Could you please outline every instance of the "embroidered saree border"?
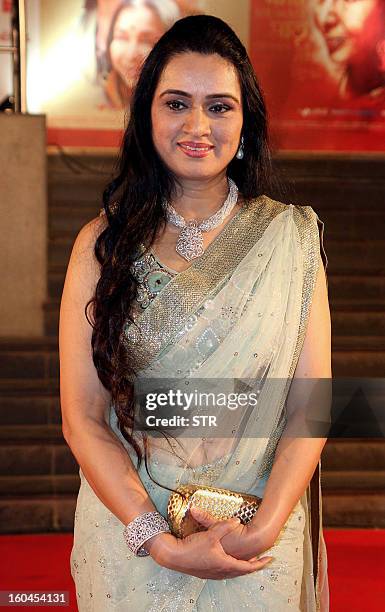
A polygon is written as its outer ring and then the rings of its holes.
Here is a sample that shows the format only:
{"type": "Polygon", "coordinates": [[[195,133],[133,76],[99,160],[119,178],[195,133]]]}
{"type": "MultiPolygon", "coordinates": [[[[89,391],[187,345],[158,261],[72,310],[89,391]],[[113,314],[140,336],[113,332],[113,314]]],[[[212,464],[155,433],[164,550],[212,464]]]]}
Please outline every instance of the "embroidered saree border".
{"type": "Polygon", "coordinates": [[[169,344],[188,318],[231,273],[261,237],[275,216],[287,208],[287,205],[271,199],[267,196],[261,195],[243,208],[228,222],[222,231],[208,247],[202,256],[196,260],[184,271],[179,273],[171,280],[134,323],[126,326],[123,341],[127,349],[133,353],[136,369],[143,369],[169,344]]]}
{"type": "MultiPolygon", "coordinates": [[[[323,242],[324,224],[310,206],[297,206],[295,215],[297,216],[296,222],[305,254],[304,265],[305,266],[300,325],[296,349],[293,361],[293,374],[303,345],[319,265],[319,252],[326,270],[328,261],[323,242]]],[[[319,573],[320,535],[322,520],[321,487],[321,461],[319,461],[308,487],[308,495],[310,502],[310,529],[313,564],[313,575],[316,599],[316,609],[320,611],[319,573]]]]}
{"type": "MultiPolygon", "coordinates": [[[[294,213],[304,255],[304,276],[300,325],[294,357],[289,376],[293,375],[300,355],[305,337],[310,310],[319,264],[319,251],[326,256],[323,246],[323,224],[310,206],[296,206],[294,213]],[[319,220],[322,226],[318,224],[319,220]]],[[[318,464],[309,485],[310,505],[310,524],[313,565],[313,575],[316,598],[316,609],[319,610],[319,544],[321,520],[320,511],[320,465],[318,464]]]]}
{"type": "MultiPolygon", "coordinates": [[[[312,207],[296,205],[293,210],[294,218],[298,232],[304,257],[303,264],[304,268],[301,309],[298,336],[289,373],[288,387],[291,379],[293,377],[304,342],[313,294],[315,286],[319,262],[319,251],[326,268],[328,262],[323,243],[323,237],[324,225],[315,212],[312,207]]],[[[314,582],[316,597],[316,609],[319,610],[319,544],[322,512],[321,503],[320,478],[320,461],[308,487],[311,545],[312,549],[314,582]]],[[[265,455],[258,471],[258,477],[264,477],[272,468],[276,447],[285,425],[284,415],[279,411],[280,419],[265,451],[265,455]]],[[[286,398],[284,396],[282,402],[282,408],[286,398]]]]}
{"type": "MultiPolygon", "coordinates": [[[[295,205],[293,209],[294,220],[298,231],[302,252],[304,256],[303,268],[304,272],[299,328],[291,365],[289,370],[287,387],[289,388],[295,371],[302,348],[305,336],[318,267],[318,238],[317,225],[315,221],[316,215],[311,206],[303,206],[295,205]]],[[[265,454],[258,471],[257,478],[263,478],[270,473],[274,460],[275,449],[286,423],[285,422],[283,411],[279,410],[277,414],[279,415],[274,432],[269,441],[265,454]]],[[[281,403],[281,409],[286,401],[286,395],[284,392],[281,403]]]]}

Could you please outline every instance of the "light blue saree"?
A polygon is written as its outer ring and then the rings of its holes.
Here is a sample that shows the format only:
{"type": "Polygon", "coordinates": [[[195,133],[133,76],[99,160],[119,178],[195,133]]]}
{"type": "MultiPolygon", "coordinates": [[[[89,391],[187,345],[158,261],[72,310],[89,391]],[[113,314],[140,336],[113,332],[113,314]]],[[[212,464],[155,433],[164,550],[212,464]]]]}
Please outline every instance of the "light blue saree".
{"type": "MultiPolygon", "coordinates": [[[[285,426],[285,402],[303,344],[321,252],[326,266],[327,261],[322,242],[324,226],[311,207],[288,206],[261,195],[238,212],[206,250],[186,271],[174,275],[158,294],[125,330],[125,342],[135,359],[139,379],[164,379],[187,380],[192,386],[195,379],[224,380],[249,380],[249,389],[258,392],[258,411],[251,414],[243,424],[241,437],[186,437],[176,446],[158,437],[149,439],[148,466],[153,479],[167,487],[175,488],[180,484],[192,482],[228,488],[262,497],[274,460],[274,453],[285,426]]],[[[71,571],[76,584],[79,610],[155,612],[264,610],[274,612],[328,610],[327,558],[322,532],[319,466],[310,485],[293,510],[270,552],[275,558],[266,568],[252,574],[224,581],[204,580],[158,566],[151,557],[137,558],[128,551],[122,535],[123,525],[102,503],[91,488],[80,469],[81,483],[75,517],[74,545],[71,556],[71,571]]],[[[143,464],[139,471],[142,481],[159,512],[166,515],[169,491],[152,482],[143,464]]],[[[133,459],[135,455],[118,430],[116,415],[111,406],[109,424],[133,459]]]]}

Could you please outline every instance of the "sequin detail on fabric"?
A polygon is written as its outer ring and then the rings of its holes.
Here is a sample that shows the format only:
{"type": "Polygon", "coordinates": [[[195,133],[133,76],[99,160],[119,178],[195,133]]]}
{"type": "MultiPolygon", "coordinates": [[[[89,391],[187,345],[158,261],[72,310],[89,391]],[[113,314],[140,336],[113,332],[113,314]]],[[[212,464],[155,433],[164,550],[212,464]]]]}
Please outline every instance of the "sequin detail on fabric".
{"type": "Polygon", "coordinates": [[[277,214],[288,207],[263,195],[254,200],[229,221],[215,241],[211,243],[202,256],[187,269],[174,277],[163,290],[161,300],[154,299],[150,309],[146,310],[136,321],[136,325],[126,325],[124,342],[134,359],[136,369],[139,370],[147,366],[173,337],[184,323],[187,316],[191,313],[215,291],[226,279],[263,233],[277,214]],[[242,241],[237,240],[238,232],[242,237],[242,241]]]}
{"type": "MultiPolygon", "coordinates": [[[[317,224],[317,216],[312,207],[296,205],[292,207],[303,255],[304,272],[303,273],[303,284],[302,301],[299,330],[295,349],[289,374],[289,378],[293,377],[302,348],[306,332],[307,325],[318,268],[319,256],[321,245],[323,250],[322,235],[320,236],[317,224]]],[[[282,433],[285,423],[283,417],[281,421],[277,426],[276,434],[270,438],[264,459],[261,464],[258,473],[258,477],[262,478],[271,471],[273,465],[276,445],[282,433]]]]}

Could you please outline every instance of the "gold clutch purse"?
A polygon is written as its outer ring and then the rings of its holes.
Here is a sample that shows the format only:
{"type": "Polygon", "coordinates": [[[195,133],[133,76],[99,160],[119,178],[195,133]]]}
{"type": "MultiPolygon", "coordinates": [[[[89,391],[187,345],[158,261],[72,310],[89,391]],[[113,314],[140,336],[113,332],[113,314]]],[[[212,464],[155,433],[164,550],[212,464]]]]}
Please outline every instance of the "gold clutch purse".
{"type": "Polygon", "coordinates": [[[247,524],[253,517],[257,511],[262,499],[252,495],[235,492],[231,490],[200,485],[191,484],[178,487],[176,491],[170,495],[167,508],[167,516],[171,531],[176,536],[182,538],[194,533],[207,529],[194,519],[189,511],[191,505],[206,511],[216,519],[221,520],[235,517],[240,519],[242,524],[247,524]]]}

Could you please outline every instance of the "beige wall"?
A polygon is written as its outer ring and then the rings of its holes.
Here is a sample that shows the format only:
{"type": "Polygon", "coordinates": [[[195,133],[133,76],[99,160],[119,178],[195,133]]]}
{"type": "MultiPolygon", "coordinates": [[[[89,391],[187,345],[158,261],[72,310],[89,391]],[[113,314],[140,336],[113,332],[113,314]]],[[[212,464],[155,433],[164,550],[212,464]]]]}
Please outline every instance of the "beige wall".
{"type": "Polygon", "coordinates": [[[0,112],[0,208],[1,228],[0,267],[0,336],[4,337],[43,336],[43,304],[46,298],[47,263],[46,259],[47,243],[46,150],[45,118],[43,116],[21,115],[7,115],[0,112]]]}

